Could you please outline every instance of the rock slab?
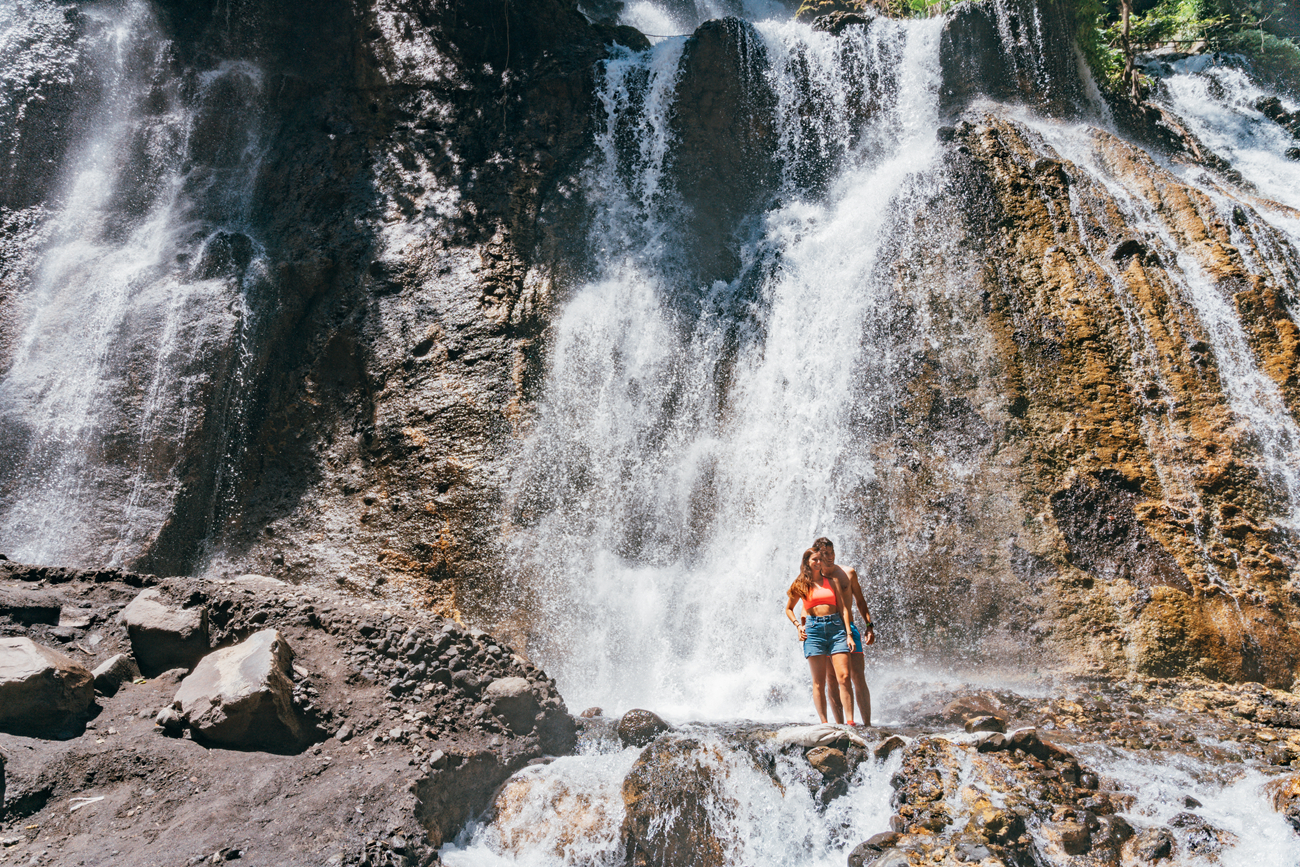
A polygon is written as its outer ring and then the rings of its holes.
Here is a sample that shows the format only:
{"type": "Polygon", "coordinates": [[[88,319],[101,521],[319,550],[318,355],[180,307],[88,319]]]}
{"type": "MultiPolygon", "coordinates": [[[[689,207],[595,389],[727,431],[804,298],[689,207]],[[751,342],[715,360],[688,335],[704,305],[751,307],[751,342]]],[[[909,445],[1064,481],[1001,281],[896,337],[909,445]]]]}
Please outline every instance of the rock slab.
{"type": "Polygon", "coordinates": [[[266,629],[254,634],[239,645],[210,653],[181,684],[173,702],[183,723],[189,726],[197,740],[234,749],[287,752],[297,750],[305,741],[306,728],[293,703],[293,685],[289,674],[293,656],[291,648],[277,629],[266,629]]]}
{"type": "Polygon", "coordinates": [[[202,607],[186,608],[170,603],[157,589],[145,589],[122,612],[121,617],[128,630],[134,656],[143,674],[151,678],[166,670],[177,668],[192,669],[209,650],[207,610],[202,607]]]}
{"type": "Polygon", "coordinates": [[[0,638],[0,730],[21,735],[55,736],[68,732],[87,716],[94,698],[92,673],[68,657],[25,638],[0,638]]]}

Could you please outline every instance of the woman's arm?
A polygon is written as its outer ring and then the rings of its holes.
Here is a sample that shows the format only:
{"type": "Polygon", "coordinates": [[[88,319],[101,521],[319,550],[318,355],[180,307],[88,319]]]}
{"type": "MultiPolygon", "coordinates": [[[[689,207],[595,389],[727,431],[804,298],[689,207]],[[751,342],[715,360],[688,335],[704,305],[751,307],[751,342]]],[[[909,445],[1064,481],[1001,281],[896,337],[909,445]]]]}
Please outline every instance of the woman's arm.
{"type": "Polygon", "coordinates": [[[843,621],[846,635],[846,640],[849,646],[850,652],[854,652],[856,648],[852,635],[851,624],[851,613],[846,596],[838,581],[832,580],[830,583],[836,597],[838,610],[843,621]]]}
{"type": "Polygon", "coordinates": [[[855,569],[849,568],[848,572],[852,597],[856,601],[858,608],[864,618],[863,645],[874,645],[875,639],[873,621],[863,594],[857,574],[855,569]]]}
{"type": "Polygon", "coordinates": [[[787,602],[785,608],[785,613],[788,620],[796,626],[799,640],[802,641],[806,639],[805,629],[802,618],[797,618],[794,612],[794,607],[800,600],[791,594],[787,594],[787,602]]]}

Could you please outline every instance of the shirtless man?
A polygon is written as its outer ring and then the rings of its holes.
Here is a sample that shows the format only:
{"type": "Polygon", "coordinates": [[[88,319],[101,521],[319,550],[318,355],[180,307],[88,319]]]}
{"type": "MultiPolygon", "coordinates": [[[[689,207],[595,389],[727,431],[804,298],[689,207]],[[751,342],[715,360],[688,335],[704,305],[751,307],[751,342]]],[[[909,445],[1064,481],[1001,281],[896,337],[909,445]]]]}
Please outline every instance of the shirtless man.
{"type": "MultiPolygon", "coordinates": [[[[853,604],[856,604],[863,618],[865,626],[863,633],[859,636],[856,625],[852,627],[855,651],[849,655],[851,682],[863,725],[871,725],[871,702],[869,690],[865,678],[865,656],[862,648],[875,642],[873,623],[855,569],[846,570],[835,564],[834,544],[824,536],[814,541],[811,548],[821,554],[823,575],[835,581],[842,595],[849,600],[849,612],[851,620],[853,604]]],[[[842,718],[837,695],[834,690],[826,690],[830,695],[836,718],[842,718]]]]}

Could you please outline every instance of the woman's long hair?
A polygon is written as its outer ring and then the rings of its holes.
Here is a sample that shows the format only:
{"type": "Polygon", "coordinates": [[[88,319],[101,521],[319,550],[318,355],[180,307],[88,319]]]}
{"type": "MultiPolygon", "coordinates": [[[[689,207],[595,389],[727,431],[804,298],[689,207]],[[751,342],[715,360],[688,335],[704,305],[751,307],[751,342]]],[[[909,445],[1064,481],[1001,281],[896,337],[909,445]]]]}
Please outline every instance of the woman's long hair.
{"type": "Polygon", "coordinates": [[[805,599],[818,584],[813,576],[809,561],[814,549],[810,548],[802,554],[800,572],[788,589],[788,596],[797,599],[805,599]]]}

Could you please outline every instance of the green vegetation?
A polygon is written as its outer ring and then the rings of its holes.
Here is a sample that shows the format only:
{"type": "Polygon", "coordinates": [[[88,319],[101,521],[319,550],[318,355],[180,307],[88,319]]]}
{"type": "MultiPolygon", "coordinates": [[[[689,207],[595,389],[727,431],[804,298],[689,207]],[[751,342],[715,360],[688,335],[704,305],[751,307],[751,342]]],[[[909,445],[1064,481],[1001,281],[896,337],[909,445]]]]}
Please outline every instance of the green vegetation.
{"type": "MultiPolygon", "coordinates": [[[[1291,0],[1127,0],[1132,3],[1127,37],[1130,50],[1137,53],[1168,45],[1184,52],[1225,51],[1244,55],[1261,78],[1289,91],[1300,93],[1300,5],[1291,0]]],[[[1080,43],[1099,81],[1115,90],[1130,89],[1124,79],[1125,61],[1125,35],[1123,31],[1123,0],[1070,0],[1080,25],[1078,34],[1080,43]]]]}

